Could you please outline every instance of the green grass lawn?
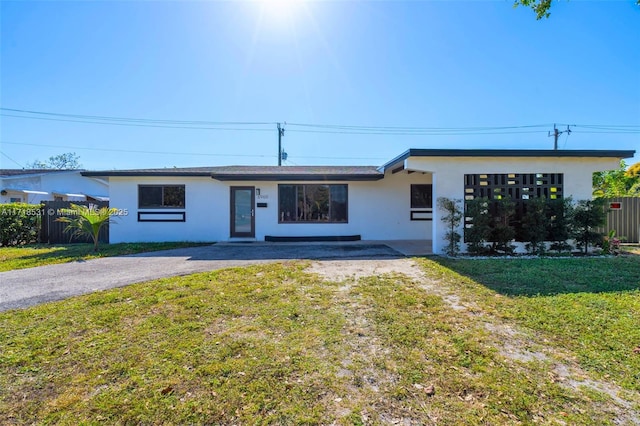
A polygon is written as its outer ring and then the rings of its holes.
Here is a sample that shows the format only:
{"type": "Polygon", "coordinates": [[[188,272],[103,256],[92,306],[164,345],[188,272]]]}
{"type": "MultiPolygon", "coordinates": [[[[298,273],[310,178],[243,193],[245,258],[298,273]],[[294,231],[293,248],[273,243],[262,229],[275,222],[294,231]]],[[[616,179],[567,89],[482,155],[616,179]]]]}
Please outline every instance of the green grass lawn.
{"type": "MultiPolygon", "coordinates": [[[[345,424],[584,424],[614,424],[617,412],[610,397],[594,390],[568,387],[552,375],[550,362],[519,360],[504,355],[501,338],[487,328],[487,322],[522,328],[533,340],[571,358],[597,377],[635,393],[640,387],[640,356],[631,351],[640,341],[639,258],[601,259],[468,260],[426,259],[418,260],[428,279],[439,291],[430,291],[404,275],[383,275],[332,283],[304,271],[306,263],[296,262],[229,269],[138,284],[25,309],[0,313],[0,423],[5,424],[345,424]],[[473,307],[465,310],[451,304],[446,293],[473,307]],[[542,275],[549,277],[534,284],[522,284],[542,275]],[[611,275],[624,276],[607,287],[611,275]]],[[[632,405],[625,415],[638,415],[640,407],[632,405]]]]}
{"type": "Polygon", "coordinates": [[[554,345],[565,349],[575,356],[582,367],[602,378],[613,378],[616,383],[630,390],[640,392],[640,355],[633,350],[640,345],[640,256],[628,255],[611,258],[556,259],[472,260],[439,259],[435,262],[426,261],[425,267],[434,276],[444,276],[451,284],[456,286],[458,293],[496,315],[538,333],[554,345]]]}
{"type": "Polygon", "coordinates": [[[15,247],[0,247],[0,272],[52,264],[65,263],[102,257],[122,255],[193,246],[199,244],[189,243],[120,243],[118,244],[101,244],[97,253],[93,251],[93,244],[42,245],[31,245],[15,247]]]}

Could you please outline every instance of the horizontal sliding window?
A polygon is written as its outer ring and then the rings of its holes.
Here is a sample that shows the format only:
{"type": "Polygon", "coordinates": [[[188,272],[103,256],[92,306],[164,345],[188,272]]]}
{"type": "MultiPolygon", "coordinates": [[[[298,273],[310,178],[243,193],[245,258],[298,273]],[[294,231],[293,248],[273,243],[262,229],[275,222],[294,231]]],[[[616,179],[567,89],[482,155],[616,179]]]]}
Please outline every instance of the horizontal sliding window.
{"type": "Polygon", "coordinates": [[[348,188],[346,184],[280,184],[278,188],[279,223],[348,223],[348,188]]]}
{"type": "Polygon", "coordinates": [[[142,209],[167,208],[185,208],[185,185],[139,185],[138,190],[139,208],[142,209]]]}

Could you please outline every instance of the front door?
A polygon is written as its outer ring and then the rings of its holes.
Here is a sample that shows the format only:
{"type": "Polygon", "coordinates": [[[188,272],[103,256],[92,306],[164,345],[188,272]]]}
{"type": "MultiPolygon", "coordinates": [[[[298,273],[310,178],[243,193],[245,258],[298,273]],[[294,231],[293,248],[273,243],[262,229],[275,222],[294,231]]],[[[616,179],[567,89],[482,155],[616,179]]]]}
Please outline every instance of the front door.
{"type": "Polygon", "coordinates": [[[231,187],[231,204],[231,222],[230,237],[247,237],[251,238],[255,237],[255,212],[254,208],[255,202],[255,187],[231,187]]]}

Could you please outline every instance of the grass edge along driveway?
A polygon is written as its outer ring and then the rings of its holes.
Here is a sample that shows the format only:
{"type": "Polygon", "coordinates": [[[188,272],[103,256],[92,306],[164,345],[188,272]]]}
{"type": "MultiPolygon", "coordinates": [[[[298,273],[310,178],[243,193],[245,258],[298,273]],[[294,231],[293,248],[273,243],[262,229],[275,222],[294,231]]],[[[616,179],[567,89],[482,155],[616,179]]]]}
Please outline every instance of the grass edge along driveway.
{"type": "Polygon", "coordinates": [[[168,242],[164,243],[133,243],[101,244],[98,252],[93,252],[93,244],[82,244],[48,245],[42,244],[13,247],[0,247],[0,272],[54,264],[67,263],[105,257],[116,256],[171,249],[197,246],[206,244],[179,242],[168,242]]]}

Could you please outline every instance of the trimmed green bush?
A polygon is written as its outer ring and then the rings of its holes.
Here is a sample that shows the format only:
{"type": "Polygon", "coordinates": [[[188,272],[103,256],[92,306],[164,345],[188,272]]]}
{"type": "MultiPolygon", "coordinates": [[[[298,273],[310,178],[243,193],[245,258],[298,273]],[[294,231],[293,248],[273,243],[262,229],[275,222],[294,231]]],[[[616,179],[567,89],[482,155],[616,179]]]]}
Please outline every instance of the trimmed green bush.
{"type": "Polygon", "coordinates": [[[470,219],[470,224],[465,224],[464,237],[467,247],[468,252],[475,254],[483,254],[489,251],[486,244],[490,238],[492,229],[491,226],[491,217],[489,213],[489,206],[490,200],[485,197],[480,197],[465,201],[465,217],[470,219]]]}
{"type": "Polygon", "coordinates": [[[574,210],[573,222],[575,227],[574,232],[578,248],[582,249],[585,255],[588,253],[589,246],[601,243],[603,234],[596,229],[602,226],[606,223],[607,210],[605,207],[606,200],[602,198],[597,198],[593,200],[580,200],[574,210]]]}
{"type": "Polygon", "coordinates": [[[42,210],[40,205],[36,205],[19,203],[13,203],[9,204],[0,204],[0,246],[11,246],[37,243],[39,238],[42,210]]]}
{"type": "Polygon", "coordinates": [[[464,212],[460,206],[461,204],[461,200],[456,200],[443,197],[437,199],[439,209],[445,210],[448,213],[440,219],[447,224],[448,230],[444,238],[448,242],[445,251],[449,256],[455,256],[459,253],[461,236],[456,230],[462,221],[464,212]]]}
{"type": "Polygon", "coordinates": [[[539,255],[544,255],[546,247],[545,242],[550,225],[550,221],[548,212],[549,208],[549,201],[543,197],[528,200],[526,204],[526,211],[522,219],[522,232],[523,240],[526,242],[525,247],[529,253],[539,255]]]}

